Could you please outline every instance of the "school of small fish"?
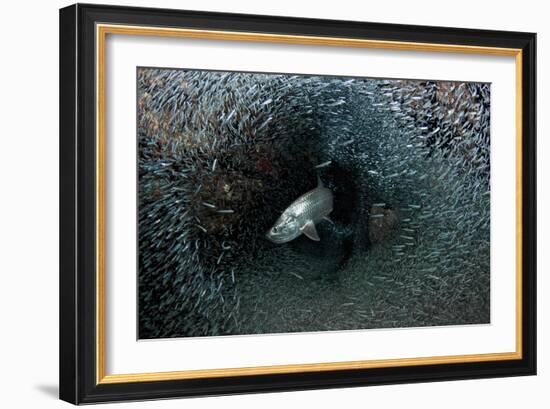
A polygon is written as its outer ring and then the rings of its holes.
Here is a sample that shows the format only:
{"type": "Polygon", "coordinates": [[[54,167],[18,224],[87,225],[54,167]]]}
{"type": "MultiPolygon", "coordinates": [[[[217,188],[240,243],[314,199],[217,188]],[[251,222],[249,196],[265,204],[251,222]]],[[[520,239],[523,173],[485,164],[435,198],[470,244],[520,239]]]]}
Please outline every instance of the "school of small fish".
{"type": "MultiPolygon", "coordinates": [[[[292,304],[292,287],[284,288],[289,295],[284,313],[256,300],[270,296],[261,281],[287,270],[289,279],[305,283],[311,267],[328,268],[327,256],[299,252],[299,239],[274,246],[264,235],[294,200],[313,188],[318,174],[333,195],[332,228],[351,236],[352,248],[348,263],[338,274],[356,277],[355,266],[366,260],[406,273],[365,272],[364,276],[370,281],[410,280],[411,304],[402,310],[387,306],[405,302],[403,296],[390,303],[391,293],[377,294],[371,301],[373,315],[346,303],[346,313],[356,317],[343,329],[395,326],[397,321],[413,325],[429,325],[428,303],[415,293],[419,287],[448,298],[449,311],[441,315],[452,322],[454,310],[464,309],[465,320],[484,319],[489,303],[489,268],[490,84],[478,83],[376,79],[143,68],[138,69],[139,272],[139,338],[216,335],[284,331],[302,307],[292,304]],[[371,252],[367,231],[371,207],[389,208],[399,217],[399,227],[386,247],[371,252]],[[467,311],[468,290],[477,285],[475,305],[467,311]],[[256,316],[280,317],[259,320],[256,316]]],[[[338,260],[344,246],[334,245],[330,257],[338,260]]],[[[299,291],[313,291],[314,286],[301,286],[299,291]]],[[[334,243],[345,240],[334,232],[334,243]]]]}

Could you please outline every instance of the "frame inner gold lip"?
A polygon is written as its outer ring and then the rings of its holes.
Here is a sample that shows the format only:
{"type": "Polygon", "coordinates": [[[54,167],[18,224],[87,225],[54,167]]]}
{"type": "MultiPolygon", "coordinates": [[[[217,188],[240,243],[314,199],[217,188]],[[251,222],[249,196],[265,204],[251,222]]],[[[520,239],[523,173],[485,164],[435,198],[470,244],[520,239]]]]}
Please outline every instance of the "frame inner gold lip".
{"type": "Polygon", "coordinates": [[[500,361],[505,360],[517,360],[522,358],[522,141],[522,49],[443,44],[359,39],[243,32],[106,24],[96,24],[96,202],[96,352],[96,383],[104,384],[191,379],[222,377],[326,371],[456,363],[500,361]],[[507,56],[514,56],[516,68],[516,350],[511,352],[373,360],[249,367],[124,374],[105,374],[105,367],[105,216],[105,43],[107,34],[172,37],[177,38],[195,38],[215,40],[264,42],[305,45],[334,46],[409,51],[417,51],[461,53],[507,56]]]}

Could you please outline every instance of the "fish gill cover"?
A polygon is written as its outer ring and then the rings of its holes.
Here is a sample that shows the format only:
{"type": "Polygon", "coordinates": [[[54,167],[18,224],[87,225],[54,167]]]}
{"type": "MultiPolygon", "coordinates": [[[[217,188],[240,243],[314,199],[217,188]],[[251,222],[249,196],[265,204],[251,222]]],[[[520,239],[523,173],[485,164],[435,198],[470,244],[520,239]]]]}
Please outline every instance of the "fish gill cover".
{"type": "Polygon", "coordinates": [[[402,80],[140,68],[137,73],[138,97],[138,164],[139,338],[204,336],[488,323],[490,283],[490,179],[490,84],[435,81],[402,80]],[[334,207],[329,220],[318,223],[319,243],[302,236],[284,244],[274,244],[264,235],[291,202],[317,185],[318,176],[334,195],[334,207]]]}

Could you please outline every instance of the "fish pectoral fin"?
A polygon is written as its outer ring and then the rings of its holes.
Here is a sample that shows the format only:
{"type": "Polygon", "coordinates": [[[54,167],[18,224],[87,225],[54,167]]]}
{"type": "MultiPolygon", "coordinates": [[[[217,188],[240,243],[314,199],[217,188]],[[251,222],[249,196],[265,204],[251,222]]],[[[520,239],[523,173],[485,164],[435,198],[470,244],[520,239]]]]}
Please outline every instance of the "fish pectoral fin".
{"type": "Polygon", "coordinates": [[[320,241],[320,238],[316,229],[314,222],[310,220],[303,226],[300,229],[302,233],[312,240],[316,241],[320,241]]]}

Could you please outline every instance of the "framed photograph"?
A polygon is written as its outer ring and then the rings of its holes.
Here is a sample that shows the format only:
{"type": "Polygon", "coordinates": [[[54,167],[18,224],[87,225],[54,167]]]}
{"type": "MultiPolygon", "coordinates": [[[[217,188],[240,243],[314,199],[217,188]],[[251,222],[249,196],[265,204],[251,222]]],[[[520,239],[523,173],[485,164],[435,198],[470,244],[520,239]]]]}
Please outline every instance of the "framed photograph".
{"type": "Polygon", "coordinates": [[[372,385],[536,374],[536,349],[535,34],[527,33],[90,5],[74,5],[60,10],[60,398],[76,404],[97,402],[372,385]]]}

